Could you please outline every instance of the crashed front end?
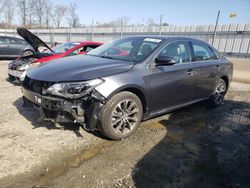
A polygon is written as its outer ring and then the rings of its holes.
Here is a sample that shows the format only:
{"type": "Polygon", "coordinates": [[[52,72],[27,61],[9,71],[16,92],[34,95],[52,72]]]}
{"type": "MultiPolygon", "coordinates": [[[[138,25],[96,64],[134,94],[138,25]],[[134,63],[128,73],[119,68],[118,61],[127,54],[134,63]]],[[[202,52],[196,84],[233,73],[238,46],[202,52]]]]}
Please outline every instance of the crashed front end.
{"type": "Polygon", "coordinates": [[[8,68],[8,74],[10,79],[12,80],[14,79],[18,81],[22,81],[24,78],[26,74],[26,70],[30,67],[32,61],[35,61],[33,60],[35,59],[31,58],[26,59],[21,58],[17,59],[9,63],[8,68]]]}
{"type": "Polygon", "coordinates": [[[39,109],[41,117],[44,119],[52,120],[59,123],[68,123],[72,122],[82,124],[85,129],[95,131],[98,119],[98,115],[102,107],[106,103],[106,99],[94,88],[102,84],[104,80],[98,78],[93,80],[82,82],[66,82],[56,83],[52,82],[35,80],[30,78],[26,76],[22,85],[22,89],[24,102],[25,105],[29,105],[32,104],[35,108],[39,109]]]}
{"type": "Polygon", "coordinates": [[[51,54],[43,53],[37,53],[28,56],[24,56],[14,60],[9,63],[8,68],[8,74],[10,79],[13,80],[20,81],[18,82],[23,81],[26,75],[27,71],[41,64],[41,63],[37,60],[42,57],[46,57],[50,55],[51,54]]]}

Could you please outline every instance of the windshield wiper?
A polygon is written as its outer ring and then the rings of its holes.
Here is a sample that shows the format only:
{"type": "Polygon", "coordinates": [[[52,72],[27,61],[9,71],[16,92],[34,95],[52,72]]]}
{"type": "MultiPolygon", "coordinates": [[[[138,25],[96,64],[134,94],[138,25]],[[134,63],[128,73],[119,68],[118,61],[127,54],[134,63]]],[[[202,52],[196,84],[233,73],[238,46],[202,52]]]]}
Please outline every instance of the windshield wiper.
{"type": "Polygon", "coordinates": [[[103,58],[114,59],[114,58],[110,56],[105,56],[103,55],[99,57],[103,58]]]}

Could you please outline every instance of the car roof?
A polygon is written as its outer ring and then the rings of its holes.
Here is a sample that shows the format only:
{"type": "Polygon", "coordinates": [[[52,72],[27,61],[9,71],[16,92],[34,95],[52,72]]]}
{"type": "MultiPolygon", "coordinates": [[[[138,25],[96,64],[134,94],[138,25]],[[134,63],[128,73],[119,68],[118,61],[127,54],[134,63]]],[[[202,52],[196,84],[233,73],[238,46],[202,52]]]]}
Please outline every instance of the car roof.
{"type": "Polygon", "coordinates": [[[6,37],[19,39],[24,40],[23,38],[16,36],[18,37],[14,36],[4,35],[0,35],[0,37],[6,37]]]}
{"type": "Polygon", "coordinates": [[[201,42],[206,43],[206,42],[195,38],[189,37],[175,36],[159,35],[137,35],[133,36],[128,36],[123,38],[127,38],[149,38],[162,39],[170,41],[173,40],[187,40],[201,42]]]}

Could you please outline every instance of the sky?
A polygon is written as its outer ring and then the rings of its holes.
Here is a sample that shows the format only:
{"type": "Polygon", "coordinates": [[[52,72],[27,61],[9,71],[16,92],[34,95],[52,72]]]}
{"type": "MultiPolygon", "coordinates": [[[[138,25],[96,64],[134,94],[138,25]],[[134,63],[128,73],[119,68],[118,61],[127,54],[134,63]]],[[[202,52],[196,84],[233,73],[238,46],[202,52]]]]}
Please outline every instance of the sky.
{"type": "Polygon", "coordinates": [[[165,22],[172,25],[201,25],[214,24],[216,20],[218,10],[221,10],[219,24],[242,23],[250,23],[250,0],[54,0],[54,4],[64,4],[77,3],[77,13],[79,14],[81,23],[86,25],[90,25],[93,18],[94,23],[99,22],[99,23],[108,22],[124,16],[129,17],[129,23],[134,23],[134,24],[146,22],[147,18],[152,18],[157,23],[159,23],[161,13],[163,16],[163,23],[165,22]],[[236,13],[237,16],[233,18],[228,17],[232,13],[236,13]]]}

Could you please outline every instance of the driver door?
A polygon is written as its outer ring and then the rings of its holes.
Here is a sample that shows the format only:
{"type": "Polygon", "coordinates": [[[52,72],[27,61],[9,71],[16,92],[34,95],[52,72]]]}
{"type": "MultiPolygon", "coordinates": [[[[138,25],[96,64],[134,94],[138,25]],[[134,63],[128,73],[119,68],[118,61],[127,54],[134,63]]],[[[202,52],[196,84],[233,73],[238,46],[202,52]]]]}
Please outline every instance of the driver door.
{"type": "Polygon", "coordinates": [[[150,110],[152,114],[160,114],[166,111],[170,111],[172,109],[177,108],[188,103],[192,101],[192,97],[193,95],[192,90],[192,86],[195,81],[195,75],[191,74],[192,68],[189,63],[191,60],[191,55],[188,42],[184,41],[175,41],[177,42],[172,42],[166,45],[155,58],[159,56],[165,56],[172,57],[177,62],[173,65],[162,65],[156,66],[155,62],[151,63],[151,74],[150,99],[151,103],[150,106],[151,110],[150,110]]]}

